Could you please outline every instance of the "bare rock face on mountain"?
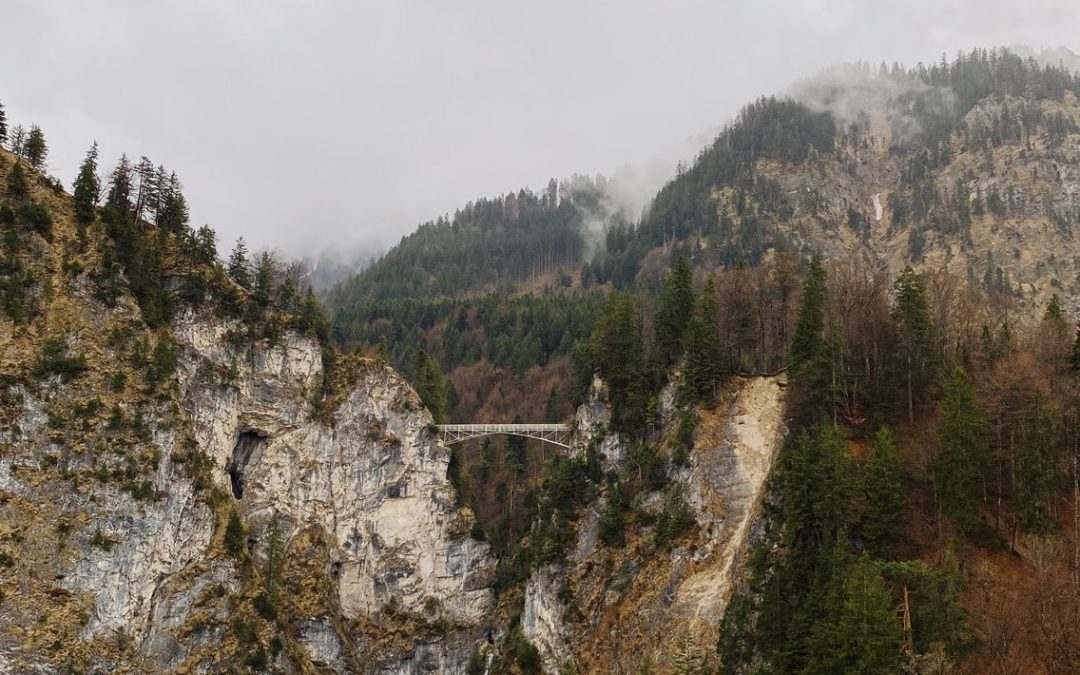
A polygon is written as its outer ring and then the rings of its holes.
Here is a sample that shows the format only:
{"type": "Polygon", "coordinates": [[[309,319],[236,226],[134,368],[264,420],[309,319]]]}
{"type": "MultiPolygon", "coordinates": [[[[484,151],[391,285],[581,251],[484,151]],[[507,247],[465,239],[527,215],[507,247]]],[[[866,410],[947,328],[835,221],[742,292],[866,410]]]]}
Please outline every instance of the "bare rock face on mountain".
{"type": "MultiPolygon", "coordinates": [[[[447,476],[449,453],[432,431],[430,416],[406,382],[383,362],[360,361],[353,383],[328,413],[320,416],[311,403],[325,375],[317,341],[289,332],[273,343],[241,348],[228,343],[237,323],[187,312],[171,328],[179,351],[176,398],[164,397],[138,422],[126,417],[121,403],[111,424],[115,430],[72,443],[57,432],[59,409],[80,406],[81,387],[58,379],[10,390],[21,399],[20,413],[6,428],[0,470],[5,549],[26,592],[5,600],[0,638],[0,664],[15,671],[67,663],[102,669],[213,672],[223,667],[222,651],[241,650],[258,635],[251,601],[297,641],[264,657],[282,668],[301,671],[316,667],[338,672],[454,672],[468,657],[492,606],[491,577],[494,564],[486,545],[469,538],[471,516],[457,508],[447,476]],[[110,444],[121,444],[119,426],[136,424],[145,429],[128,453],[146,454],[155,468],[131,480],[110,444]],[[238,514],[245,530],[240,544],[224,542],[229,514],[238,514]],[[49,644],[64,634],[70,642],[49,644]]],[[[95,348],[92,313],[78,313],[71,346],[89,350],[95,348]]]]}
{"type": "MultiPolygon", "coordinates": [[[[697,436],[686,466],[673,472],[673,485],[667,492],[684,498],[696,527],[694,533],[669,551],[655,547],[652,528],[645,528],[641,537],[630,537],[624,550],[597,544],[598,515],[603,509],[606,496],[587,508],[578,525],[576,544],[564,564],[543,566],[532,575],[525,588],[522,631],[539,650],[545,673],[556,673],[571,664],[581,672],[634,672],[647,663],[661,672],[670,672],[673,657],[688,649],[704,658],[716,642],[721,617],[741,574],[739,563],[759,515],[767,478],[784,436],[784,376],[732,381],[716,410],[701,410],[697,436]]],[[[591,398],[577,410],[579,427],[595,431],[591,441],[603,448],[607,439],[620,445],[619,436],[600,434],[602,387],[593,385],[591,398]]],[[[665,497],[655,492],[645,497],[641,509],[656,516],[665,508],[665,497]]]]}

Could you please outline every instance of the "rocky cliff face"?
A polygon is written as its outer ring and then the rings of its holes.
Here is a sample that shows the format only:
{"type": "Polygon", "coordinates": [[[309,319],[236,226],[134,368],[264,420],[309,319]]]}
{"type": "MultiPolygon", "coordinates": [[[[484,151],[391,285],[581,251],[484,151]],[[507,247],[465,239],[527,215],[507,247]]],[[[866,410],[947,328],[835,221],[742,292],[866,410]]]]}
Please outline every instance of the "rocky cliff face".
{"type": "MultiPolygon", "coordinates": [[[[700,410],[697,436],[686,467],[674,470],[672,490],[682,494],[691,510],[697,531],[669,551],[656,548],[650,539],[651,528],[645,527],[640,536],[630,537],[624,550],[598,545],[598,521],[606,497],[589,507],[579,522],[576,545],[564,565],[548,565],[535,572],[526,586],[521,624],[523,632],[540,651],[545,673],[557,673],[569,663],[582,672],[635,672],[646,664],[659,672],[670,672],[673,656],[688,649],[705,658],[715,644],[720,621],[739,573],[738,561],[748,541],[763,498],[765,482],[785,432],[783,418],[784,376],[732,381],[716,410],[700,410]]],[[[590,399],[578,411],[579,438],[586,433],[597,446],[622,445],[618,437],[601,433],[604,423],[601,387],[594,385],[590,399]]],[[[655,492],[645,496],[640,507],[646,513],[659,513],[665,499],[655,492]]],[[[625,448],[608,454],[612,458],[627,456],[625,448]]]]}
{"type": "Polygon", "coordinates": [[[0,506],[8,554],[27,594],[0,607],[0,664],[16,670],[37,667],[45,672],[64,662],[106,670],[211,672],[222,668],[221,655],[243,641],[234,624],[253,575],[267,560],[271,522],[286,553],[279,621],[291,639],[269,658],[282,670],[389,673],[460,672],[494,601],[489,585],[493,564],[486,545],[469,538],[471,516],[457,508],[447,474],[449,454],[432,431],[431,418],[404,379],[383,363],[361,362],[347,393],[328,415],[317,416],[312,403],[324,377],[320,347],[314,340],[286,332],[276,344],[237,348],[229,343],[233,322],[187,313],[172,326],[180,352],[175,397],[159,396],[151,410],[140,411],[147,432],[131,453],[149,453],[156,461],[136,492],[116,483],[79,480],[118,461],[105,433],[86,447],[72,447],[56,434],[49,414],[57,405],[70,406],[79,393],[58,379],[42,387],[19,387],[9,395],[21,397],[21,415],[9,425],[0,462],[0,506]],[[224,519],[235,510],[245,527],[248,555],[230,555],[222,549],[224,519]],[[36,616],[48,596],[62,597],[61,608],[36,616]],[[47,644],[61,636],[77,639],[72,644],[47,644]]]}

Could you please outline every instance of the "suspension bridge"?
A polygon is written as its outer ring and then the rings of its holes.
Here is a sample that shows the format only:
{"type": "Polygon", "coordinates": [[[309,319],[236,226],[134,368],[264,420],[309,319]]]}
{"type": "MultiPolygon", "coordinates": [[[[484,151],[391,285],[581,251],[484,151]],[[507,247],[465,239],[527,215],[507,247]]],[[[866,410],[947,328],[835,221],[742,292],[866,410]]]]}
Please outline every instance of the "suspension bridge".
{"type": "Polygon", "coordinates": [[[511,435],[534,439],[569,449],[569,444],[572,434],[570,426],[565,424],[447,424],[437,425],[440,439],[447,445],[495,434],[511,435]]]}

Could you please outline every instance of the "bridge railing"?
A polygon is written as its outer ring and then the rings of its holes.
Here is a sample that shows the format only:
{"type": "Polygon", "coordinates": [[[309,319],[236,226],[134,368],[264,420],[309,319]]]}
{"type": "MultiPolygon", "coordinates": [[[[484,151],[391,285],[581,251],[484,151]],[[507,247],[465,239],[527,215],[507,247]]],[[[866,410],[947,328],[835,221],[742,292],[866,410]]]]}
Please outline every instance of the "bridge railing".
{"type": "Polygon", "coordinates": [[[449,424],[437,425],[440,437],[447,445],[493,434],[503,434],[520,436],[535,439],[569,449],[569,444],[571,433],[571,426],[564,424],[517,424],[481,423],[479,424],[449,424]]]}

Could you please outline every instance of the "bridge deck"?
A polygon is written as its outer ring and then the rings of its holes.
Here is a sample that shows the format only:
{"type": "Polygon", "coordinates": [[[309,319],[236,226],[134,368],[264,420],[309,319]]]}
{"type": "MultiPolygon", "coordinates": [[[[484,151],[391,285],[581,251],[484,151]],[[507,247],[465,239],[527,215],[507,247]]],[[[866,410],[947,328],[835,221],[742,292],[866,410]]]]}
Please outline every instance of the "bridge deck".
{"type": "Polygon", "coordinates": [[[493,434],[504,434],[521,436],[539,440],[563,447],[568,449],[571,432],[570,426],[565,424],[516,424],[483,423],[479,424],[449,424],[437,425],[440,437],[447,445],[493,434]]]}

